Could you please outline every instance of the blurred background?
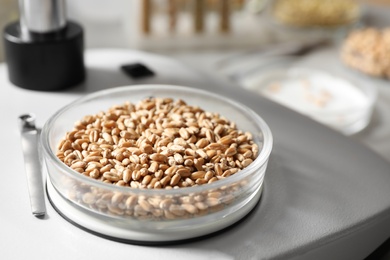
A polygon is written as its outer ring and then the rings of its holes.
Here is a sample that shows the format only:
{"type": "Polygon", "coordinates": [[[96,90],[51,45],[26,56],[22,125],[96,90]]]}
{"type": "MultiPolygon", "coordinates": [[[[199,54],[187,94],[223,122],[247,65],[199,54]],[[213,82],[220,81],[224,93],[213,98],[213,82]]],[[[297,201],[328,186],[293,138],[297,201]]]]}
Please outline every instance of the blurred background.
{"type": "MultiPolygon", "coordinates": [[[[390,5],[390,0],[373,0],[369,1],[355,0],[134,0],[130,1],[126,0],[67,0],[68,18],[77,21],[85,28],[86,48],[117,47],[139,49],[158,52],[167,51],[189,51],[199,49],[206,50],[237,49],[258,46],[281,40],[298,40],[322,36],[338,36],[360,23],[369,22],[365,17],[372,7],[382,11],[383,6],[390,5]]],[[[1,30],[9,22],[18,19],[18,0],[0,0],[0,26],[1,30]]],[[[4,56],[0,54],[0,61],[4,56]]]]}
{"type": "MultiPolygon", "coordinates": [[[[390,0],[210,0],[81,0],[66,0],[68,18],[78,22],[84,27],[86,48],[127,48],[136,49],[176,56],[180,59],[188,60],[187,54],[196,52],[199,56],[193,62],[203,58],[202,54],[207,55],[208,61],[218,53],[232,52],[247,49],[260,48],[276,42],[293,42],[311,39],[326,38],[340,40],[351,30],[360,26],[387,26],[388,22],[390,0]]],[[[18,19],[18,0],[0,0],[0,30],[8,23],[18,19]]],[[[2,41],[0,47],[0,61],[4,60],[2,41]]]]}

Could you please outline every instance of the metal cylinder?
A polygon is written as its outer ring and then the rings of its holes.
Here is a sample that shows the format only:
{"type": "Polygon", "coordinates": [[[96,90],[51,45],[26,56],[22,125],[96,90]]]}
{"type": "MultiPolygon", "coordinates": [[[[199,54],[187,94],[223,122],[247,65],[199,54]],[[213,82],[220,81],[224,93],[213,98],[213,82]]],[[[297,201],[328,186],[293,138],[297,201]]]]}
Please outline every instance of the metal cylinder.
{"type": "Polygon", "coordinates": [[[20,22],[22,31],[25,31],[37,33],[48,33],[60,30],[61,29],[66,26],[65,0],[19,0],[20,18],[20,22]]]}

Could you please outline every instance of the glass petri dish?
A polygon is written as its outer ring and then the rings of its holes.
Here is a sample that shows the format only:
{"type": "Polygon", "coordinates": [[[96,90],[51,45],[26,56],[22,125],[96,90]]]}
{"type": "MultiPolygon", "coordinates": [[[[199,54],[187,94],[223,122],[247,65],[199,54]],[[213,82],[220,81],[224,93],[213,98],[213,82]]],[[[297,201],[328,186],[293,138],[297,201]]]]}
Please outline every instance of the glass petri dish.
{"type": "Polygon", "coordinates": [[[159,85],[134,85],[105,90],[88,95],[72,103],[55,113],[47,122],[43,128],[41,138],[44,157],[48,171],[47,188],[50,200],[59,213],[71,222],[84,229],[110,239],[140,244],[149,244],[169,243],[206,235],[222,229],[238,221],[250,212],[259,201],[263,185],[263,181],[272,147],[272,134],[266,123],[260,116],[245,106],[227,98],[209,92],[181,86],[159,85]],[[166,97],[184,100],[187,104],[199,106],[206,111],[219,113],[237,124],[238,129],[252,133],[254,142],[259,146],[259,153],[255,160],[244,169],[228,177],[214,182],[196,186],[173,189],[144,189],[118,186],[102,182],[78,173],[59,160],[56,155],[57,145],[65,134],[82,115],[95,114],[117,104],[122,104],[126,101],[134,103],[151,96],[156,97],[166,97]]]}
{"type": "Polygon", "coordinates": [[[257,67],[238,79],[238,83],[243,87],[311,118],[346,135],[352,135],[362,130],[369,124],[377,96],[377,91],[376,87],[350,73],[337,73],[331,72],[318,68],[309,67],[298,64],[295,59],[281,58],[257,67]]]}

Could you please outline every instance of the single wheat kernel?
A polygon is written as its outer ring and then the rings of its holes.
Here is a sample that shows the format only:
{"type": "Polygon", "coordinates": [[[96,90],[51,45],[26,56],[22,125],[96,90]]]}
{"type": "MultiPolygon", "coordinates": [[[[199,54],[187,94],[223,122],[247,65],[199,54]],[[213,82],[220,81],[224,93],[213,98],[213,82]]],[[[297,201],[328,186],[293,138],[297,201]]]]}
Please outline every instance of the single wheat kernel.
{"type": "Polygon", "coordinates": [[[221,203],[220,202],[218,198],[210,197],[208,197],[205,202],[206,202],[208,206],[212,207],[217,205],[221,203]]]}
{"type": "Polygon", "coordinates": [[[206,173],[205,171],[198,171],[191,173],[190,178],[193,180],[198,180],[196,179],[204,178],[204,177],[206,173]]]}
{"type": "Polygon", "coordinates": [[[163,163],[167,162],[167,157],[165,155],[161,154],[153,153],[155,154],[150,155],[150,159],[153,161],[160,162],[158,163],[163,163]]]}
{"type": "Polygon", "coordinates": [[[183,156],[179,153],[175,153],[177,154],[174,154],[174,158],[177,164],[183,164],[184,162],[183,156]]]}
{"type": "Polygon", "coordinates": [[[182,216],[186,214],[186,212],[184,208],[182,208],[182,205],[173,204],[169,206],[169,211],[173,214],[177,216],[182,216]]]}
{"type": "Polygon", "coordinates": [[[248,159],[244,159],[241,163],[244,168],[246,167],[253,162],[253,160],[249,158],[248,159]]]}
{"type": "Polygon", "coordinates": [[[216,173],[211,170],[210,170],[208,171],[207,171],[204,177],[205,180],[208,181],[213,177],[214,177],[215,174],[216,173]]]}
{"type": "Polygon", "coordinates": [[[206,203],[202,202],[196,202],[194,205],[200,210],[205,210],[209,207],[208,206],[206,203]]]}
{"type": "Polygon", "coordinates": [[[100,173],[98,169],[93,169],[93,170],[89,172],[89,176],[95,179],[98,179],[100,177],[100,173]]]}
{"type": "Polygon", "coordinates": [[[195,214],[199,212],[197,211],[199,211],[197,207],[191,204],[182,204],[181,207],[189,213],[191,214],[195,214]]]}
{"type": "Polygon", "coordinates": [[[183,178],[188,177],[191,175],[191,170],[190,172],[189,168],[185,167],[181,167],[177,169],[176,172],[178,174],[183,178]]]}
{"type": "Polygon", "coordinates": [[[144,211],[149,212],[151,212],[153,208],[153,206],[146,200],[143,199],[138,201],[138,205],[140,205],[144,211]]]}
{"type": "Polygon", "coordinates": [[[184,128],[180,128],[179,133],[182,138],[187,140],[188,139],[190,138],[190,133],[184,128]]]}
{"type": "Polygon", "coordinates": [[[154,161],[153,161],[150,166],[148,170],[149,172],[153,173],[157,172],[157,170],[159,169],[159,165],[158,162],[154,161]]]}
{"type": "Polygon", "coordinates": [[[232,147],[229,147],[225,152],[225,156],[229,157],[235,155],[237,152],[236,148],[232,147]]]}
{"type": "Polygon", "coordinates": [[[219,180],[218,179],[217,177],[212,177],[208,182],[209,183],[211,183],[219,180]]]}
{"type": "Polygon", "coordinates": [[[180,174],[178,173],[177,173],[171,178],[170,182],[170,186],[174,186],[177,185],[181,178],[180,174]]]}
{"type": "Polygon", "coordinates": [[[111,199],[111,203],[112,205],[116,205],[118,204],[122,201],[124,197],[123,193],[117,192],[119,193],[115,193],[112,197],[111,199]]]}
{"type": "Polygon", "coordinates": [[[151,182],[152,178],[152,176],[150,175],[146,175],[142,180],[142,182],[140,182],[144,185],[147,185],[151,182]]]}
{"type": "Polygon", "coordinates": [[[164,210],[164,217],[167,219],[175,219],[178,217],[172,213],[168,210],[164,210]]]}
{"type": "Polygon", "coordinates": [[[107,172],[103,173],[103,178],[106,180],[108,180],[112,182],[116,182],[120,180],[122,178],[118,178],[120,177],[116,174],[110,171],[111,172],[107,172]]]}
{"type": "Polygon", "coordinates": [[[177,171],[177,167],[178,166],[174,165],[172,166],[171,166],[167,169],[165,170],[164,174],[169,176],[173,176],[173,174],[177,171]]]}
{"type": "MultiPolygon", "coordinates": [[[[82,161],[78,161],[74,163],[70,166],[72,169],[80,168],[84,168],[86,166],[86,162],[82,161]]],[[[65,159],[66,161],[66,156],[65,159]]]]}
{"type": "Polygon", "coordinates": [[[162,186],[163,187],[164,187],[170,182],[171,178],[168,174],[167,176],[163,177],[160,181],[160,182],[162,186]]]}
{"type": "Polygon", "coordinates": [[[84,203],[89,205],[94,203],[96,202],[96,198],[94,194],[89,192],[87,193],[85,193],[82,198],[82,200],[84,203]]]}

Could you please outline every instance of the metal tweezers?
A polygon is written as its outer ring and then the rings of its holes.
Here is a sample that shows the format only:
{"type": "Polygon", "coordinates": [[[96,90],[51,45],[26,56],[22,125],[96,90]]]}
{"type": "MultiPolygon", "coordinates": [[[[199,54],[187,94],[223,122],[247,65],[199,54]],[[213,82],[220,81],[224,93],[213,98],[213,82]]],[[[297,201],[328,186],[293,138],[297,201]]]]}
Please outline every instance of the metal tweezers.
{"type": "Polygon", "coordinates": [[[31,210],[33,215],[39,218],[43,218],[46,214],[46,210],[43,184],[41,163],[39,153],[39,143],[40,129],[37,129],[35,125],[35,116],[31,114],[24,114],[19,117],[19,126],[21,134],[21,142],[24,159],[25,168],[27,179],[28,189],[30,200],[31,210]]]}

